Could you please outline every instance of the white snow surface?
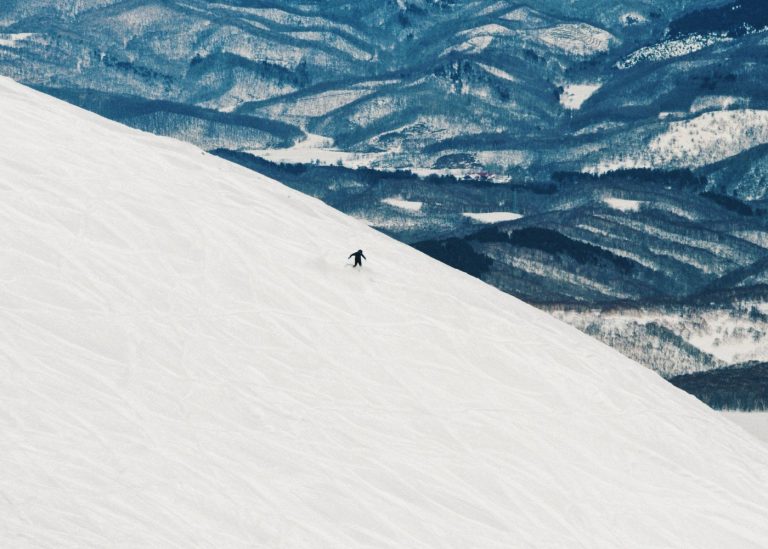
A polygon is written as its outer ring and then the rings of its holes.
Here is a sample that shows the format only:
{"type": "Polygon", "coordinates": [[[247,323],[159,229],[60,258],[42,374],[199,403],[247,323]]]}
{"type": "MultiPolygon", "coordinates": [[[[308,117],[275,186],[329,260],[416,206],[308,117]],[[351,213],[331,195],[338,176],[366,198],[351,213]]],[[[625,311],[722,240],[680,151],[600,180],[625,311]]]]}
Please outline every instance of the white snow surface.
{"type": "Polygon", "coordinates": [[[622,199],[611,197],[607,197],[602,200],[608,207],[624,212],[635,212],[639,211],[644,202],[642,201],[622,199]]]}
{"type": "Polygon", "coordinates": [[[482,63],[478,63],[478,65],[491,74],[499,78],[512,82],[517,82],[518,80],[516,77],[503,70],[493,66],[487,65],[482,63]]]}
{"type": "Polygon", "coordinates": [[[475,213],[466,212],[462,215],[477,222],[490,224],[517,220],[523,217],[521,214],[510,212],[497,212],[475,213]]]}
{"type": "Polygon", "coordinates": [[[420,211],[424,203],[420,201],[411,201],[405,200],[401,198],[395,197],[390,198],[382,199],[381,202],[387,205],[397,208],[409,211],[416,212],[420,211]]]}
{"type": "Polygon", "coordinates": [[[186,144],[132,130],[3,79],[0,83],[0,435],[0,547],[133,547],[686,548],[765,548],[768,543],[768,447],[646,369],[536,309],[385,236],[311,198],[186,144]],[[345,266],[346,255],[361,247],[369,259],[361,270],[345,266]]]}
{"type": "Polygon", "coordinates": [[[599,90],[602,85],[603,84],[598,83],[594,84],[571,84],[564,86],[564,90],[560,97],[560,103],[565,109],[574,110],[580,109],[584,102],[592,96],[595,92],[599,90]]]}
{"type": "Polygon", "coordinates": [[[373,165],[383,157],[385,153],[357,153],[344,151],[337,149],[333,146],[333,139],[328,137],[315,134],[307,134],[307,138],[288,148],[266,149],[253,149],[246,152],[277,163],[299,164],[304,163],[316,163],[322,165],[333,165],[342,164],[348,167],[368,167],[373,165]]]}
{"type": "Polygon", "coordinates": [[[722,414],[730,420],[740,426],[746,431],[752,434],[759,439],[768,445],[768,412],[749,412],[723,411],[722,414]]]}

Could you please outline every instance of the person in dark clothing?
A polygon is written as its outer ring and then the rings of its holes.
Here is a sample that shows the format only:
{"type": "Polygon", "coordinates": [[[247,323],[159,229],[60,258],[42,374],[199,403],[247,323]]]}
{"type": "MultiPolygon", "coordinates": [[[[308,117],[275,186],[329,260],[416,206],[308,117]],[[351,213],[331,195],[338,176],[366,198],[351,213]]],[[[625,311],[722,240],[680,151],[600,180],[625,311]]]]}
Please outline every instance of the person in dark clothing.
{"type": "Polygon", "coordinates": [[[351,254],[348,258],[348,259],[353,257],[355,258],[355,262],[353,266],[353,268],[358,266],[362,267],[362,263],[361,258],[367,260],[362,250],[358,250],[358,251],[351,254]]]}

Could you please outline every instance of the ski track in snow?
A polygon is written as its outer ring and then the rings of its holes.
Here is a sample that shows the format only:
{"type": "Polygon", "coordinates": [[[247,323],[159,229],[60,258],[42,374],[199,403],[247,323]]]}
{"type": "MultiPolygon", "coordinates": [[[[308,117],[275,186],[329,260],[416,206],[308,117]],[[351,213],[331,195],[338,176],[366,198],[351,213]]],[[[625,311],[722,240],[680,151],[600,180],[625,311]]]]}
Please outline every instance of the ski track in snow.
{"type": "Polygon", "coordinates": [[[304,547],[513,548],[765,548],[768,544],[768,451],[765,446],[660,377],[538,310],[431,259],[306,196],[185,144],[129,129],[0,78],[0,526],[1,547],[304,547]],[[361,247],[369,258],[362,270],[345,267],[345,257],[361,247]]]}

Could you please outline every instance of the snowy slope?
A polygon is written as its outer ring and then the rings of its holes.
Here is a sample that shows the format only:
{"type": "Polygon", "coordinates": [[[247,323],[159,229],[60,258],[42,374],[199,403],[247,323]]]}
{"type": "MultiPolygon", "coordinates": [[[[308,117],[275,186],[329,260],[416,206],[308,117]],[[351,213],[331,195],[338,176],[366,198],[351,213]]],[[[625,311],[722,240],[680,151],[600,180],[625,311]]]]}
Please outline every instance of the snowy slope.
{"type": "Polygon", "coordinates": [[[754,412],[750,413],[729,411],[720,412],[733,422],[738,424],[764,442],[768,445],[768,412],[754,412]]]}
{"type": "Polygon", "coordinates": [[[751,436],[639,365],[521,302],[390,239],[314,200],[185,144],[128,129],[5,80],[0,80],[0,541],[2,547],[317,547],[756,548],[768,546],[768,449],[751,436]],[[361,271],[344,266],[344,257],[361,246],[370,260],[361,271]]]}

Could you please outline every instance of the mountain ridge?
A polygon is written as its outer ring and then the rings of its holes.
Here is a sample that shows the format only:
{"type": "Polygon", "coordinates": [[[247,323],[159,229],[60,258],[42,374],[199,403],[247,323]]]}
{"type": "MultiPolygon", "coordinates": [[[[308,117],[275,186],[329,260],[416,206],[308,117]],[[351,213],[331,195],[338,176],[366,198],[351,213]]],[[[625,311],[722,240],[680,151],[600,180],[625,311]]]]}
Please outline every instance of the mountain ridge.
{"type": "Polygon", "coordinates": [[[138,132],[0,78],[0,155],[3,201],[0,322],[7,335],[0,350],[10,360],[0,380],[0,447],[3,455],[0,539],[16,546],[62,545],[84,547],[120,544],[168,546],[286,544],[296,547],[444,546],[579,545],[594,547],[674,545],[761,547],[767,540],[768,451],[762,443],[639,365],[543,313],[475,279],[439,263],[298,192],[178,141],[138,132]],[[363,246],[370,261],[360,270],[343,265],[347,251],[363,246]]]}
{"type": "Polygon", "coordinates": [[[136,128],[182,139],[273,176],[483,279],[508,292],[545,307],[593,311],[623,303],[626,317],[606,320],[589,313],[572,321],[665,375],[768,358],[759,338],[767,329],[748,312],[759,305],[766,276],[760,262],[768,245],[765,150],[768,139],[768,95],[765,91],[766,31],[760,2],[695,1],[541,2],[535,4],[490,1],[308,2],[176,2],[95,0],[85,2],[7,1],[0,10],[0,72],[136,128]],[[484,230],[479,220],[506,221],[494,229],[513,236],[484,241],[471,236],[484,230]],[[520,247],[515,235],[522,230],[560,240],[559,250],[541,241],[520,247]],[[701,303],[694,333],[679,319],[689,302],[701,303]],[[718,295],[739,295],[725,316],[718,297],[712,308],[699,298],[718,295]],[[636,310],[651,310],[659,316],[637,323],[636,310]],[[659,358],[662,347],[681,364],[659,358]],[[733,334],[724,328],[725,319],[740,327],[733,334]],[[628,327],[625,343],[618,327],[628,327]]]}

